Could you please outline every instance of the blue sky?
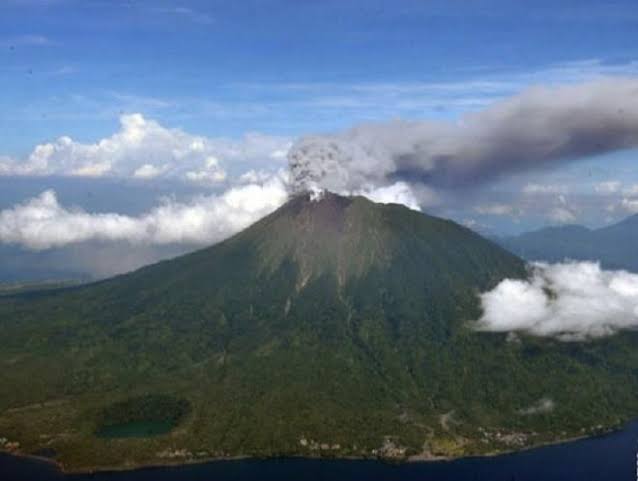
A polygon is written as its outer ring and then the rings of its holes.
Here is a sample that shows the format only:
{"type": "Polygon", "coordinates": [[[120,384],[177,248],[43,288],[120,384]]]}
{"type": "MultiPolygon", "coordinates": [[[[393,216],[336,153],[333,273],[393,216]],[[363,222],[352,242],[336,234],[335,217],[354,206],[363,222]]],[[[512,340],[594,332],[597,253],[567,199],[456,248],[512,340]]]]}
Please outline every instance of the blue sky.
{"type": "Polygon", "coordinates": [[[290,135],[340,128],[362,120],[408,117],[452,116],[483,101],[518,90],[528,82],[558,81],[562,73],[553,72],[554,79],[543,79],[541,73],[577,62],[597,60],[601,65],[589,69],[619,68],[635,59],[637,15],[634,2],[568,2],[454,1],[266,1],[197,1],[5,0],[0,7],[0,87],[3,91],[0,139],[6,154],[26,153],[34,144],[65,134],[86,142],[112,133],[120,111],[142,111],[168,124],[201,134],[238,136],[250,130],[290,135]],[[422,92],[411,101],[395,103],[391,94],[379,95],[352,90],[357,87],[405,87],[432,84],[451,84],[454,92],[422,92]],[[479,90],[473,82],[494,82],[479,90]]]}
{"type": "MultiPolygon", "coordinates": [[[[0,6],[0,175],[0,208],[15,213],[16,206],[33,201],[56,219],[77,207],[89,215],[96,212],[138,216],[168,202],[195,206],[197,197],[218,196],[254,182],[262,186],[286,164],[285,152],[298,138],[309,134],[341,131],[364,122],[387,122],[395,119],[455,122],[534,86],[574,85],[601,78],[636,78],[638,74],[638,11],[634,1],[524,1],[252,0],[235,1],[3,0],[0,6]],[[55,200],[36,197],[50,188],[56,192],[55,200]]],[[[638,176],[633,148],[500,176],[490,182],[437,194],[438,202],[420,204],[423,210],[450,217],[485,232],[511,233],[555,223],[582,223],[596,227],[638,212],[638,176]]],[[[25,235],[0,239],[27,248],[35,248],[25,235]]],[[[279,202],[278,191],[268,198],[263,190],[265,210],[279,202]]],[[[64,236],[41,249],[77,242],[64,236]]],[[[227,229],[211,235],[214,241],[237,227],[229,224],[227,229]]],[[[87,235],[86,239],[109,237],[101,231],[87,235]]],[[[202,240],[201,232],[186,239],[202,240]]],[[[165,238],[180,243],[180,235],[165,238]]]]}

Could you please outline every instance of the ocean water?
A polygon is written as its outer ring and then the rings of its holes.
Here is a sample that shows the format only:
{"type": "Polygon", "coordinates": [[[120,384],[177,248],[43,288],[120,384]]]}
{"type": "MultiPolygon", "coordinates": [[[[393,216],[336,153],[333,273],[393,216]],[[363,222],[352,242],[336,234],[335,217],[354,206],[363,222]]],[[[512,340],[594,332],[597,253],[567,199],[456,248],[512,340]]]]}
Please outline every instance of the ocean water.
{"type": "Polygon", "coordinates": [[[486,458],[466,458],[453,461],[413,463],[396,465],[373,461],[286,459],[221,461],[197,465],[143,469],[125,472],[109,472],[86,475],[63,475],[52,465],[44,462],[0,454],[0,481],[231,481],[284,481],[291,480],[308,481],[323,480],[346,481],[354,480],[405,481],[419,480],[434,481],[636,481],[637,475],[638,422],[633,422],[623,430],[602,436],[510,454],[486,458]]]}

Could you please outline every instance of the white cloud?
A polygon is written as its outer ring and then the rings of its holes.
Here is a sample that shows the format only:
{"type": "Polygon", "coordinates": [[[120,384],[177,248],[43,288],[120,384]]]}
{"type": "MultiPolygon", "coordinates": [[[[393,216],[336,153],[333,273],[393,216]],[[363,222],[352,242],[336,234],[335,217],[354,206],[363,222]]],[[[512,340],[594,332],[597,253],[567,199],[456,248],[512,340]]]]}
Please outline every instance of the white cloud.
{"type": "Polygon", "coordinates": [[[194,182],[203,183],[208,183],[212,184],[224,181],[226,178],[226,173],[219,166],[219,162],[217,158],[213,156],[210,156],[205,159],[203,164],[199,169],[186,172],[186,178],[194,182]]]}
{"type": "Polygon", "coordinates": [[[147,119],[140,114],[127,114],[120,117],[120,130],[111,136],[90,144],[80,143],[65,135],[52,142],[36,146],[27,158],[22,160],[0,157],[0,176],[43,176],[50,175],[96,177],[110,177],[151,179],[159,177],[184,180],[190,182],[212,184],[223,182],[227,177],[223,164],[232,162],[261,163],[281,159],[291,144],[290,139],[253,133],[248,134],[238,141],[220,138],[210,138],[189,134],[179,129],[169,129],[152,120],[147,119]]]}
{"type": "Polygon", "coordinates": [[[623,194],[626,196],[638,196],[638,184],[634,184],[624,189],[623,190],[623,194]]]}
{"type": "Polygon", "coordinates": [[[575,209],[570,205],[567,199],[564,195],[559,195],[557,198],[557,204],[549,210],[547,216],[550,221],[556,224],[565,224],[574,223],[577,219],[577,213],[575,209]]]}
{"type": "Polygon", "coordinates": [[[269,172],[262,170],[257,170],[253,169],[246,172],[239,177],[239,183],[256,183],[263,182],[270,178],[272,174],[269,172]]]}
{"type": "Polygon", "coordinates": [[[638,327],[638,275],[622,271],[603,271],[598,263],[588,262],[568,262],[556,264],[535,263],[529,280],[505,279],[492,290],[480,296],[484,314],[475,326],[478,330],[499,332],[518,331],[540,336],[550,336],[565,340],[582,340],[610,335],[622,329],[633,329],[638,327]]]}
{"type": "Polygon", "coordinates": [[[493,203],[493,204],[480,205],[475,207],[474,211],[482,215],[505,216],[511,216],[516,215],[516,211],[513,206],[506,204],[493,203]]]}
{"type": "Polygon", "coordinates": [[[606,181],[598,183],[594,186],[595,192],[603,194],[612,194],[616,193],[620,191],[622,187],[622,183],[613,179],[612,181],[606,181]]]}
{"type": "MultiPolygon", "coordinates": [[[[90,213],[80,208],[61,205],[54,191],[48,190],[35,197],[0,212],[0,243],[15,244],[34,250],[41,250],[90,241],[116,242],[121,241],[144,245],[183,244],[211,244],[224,239],[253,223],[285,203],[289,196],[289,175],[284,169],[274,173],[253,170],[242,175],[235,186],[218,195],[202,195],[187,201],[165,199],[157,206],[138,216],[133,216],[116,213],[90,213]]],[[[388,186],[354,192],[340,192],[344,195],[361,195],[379,203],[398,203],[419,211],[421,204],[431,198],[427,191],[414,191],[408,184],[398,182],[388,186]]],[[[154,176],[155,172],[143,165],[138,171],[138,175],[154,176]]]]}
{"type": "Polygon", "coordinates": [[[621,200],[621,205],[624,210],[632,214],[637,214],[638,212],[638,198],[625,198],[621,200]]]}
{"type": "Polygon", "coordinates": [[[409,184],[402,182],[398,182],[384,187],[364,189],[355,193],[355,194],[364,196],[375,202],[382,203],[393,203],[402,204],[414,210],[420,210],[419,201],[409,184]]]}
{"type": "Polygon", "coordinates": [[[549,398],[542,398],[537,402],[530,406],[526,408],[519,410],[519,414],[526,415],[531,415],[547,413],[553,411],[555,408],[555,404],[553,400],[549,398]]]}
{"type": "Polygon", "coordinates": [[[545,184],[540,184],[528,183],[523,189],[523,193],[530,195],[539,194],[563,194],[567,193],[568,189],[565,185],[545,184]]]}
{"type": "Polygon", "coordinates": [[[200,196],[188,202],[165,201],[151,210],[139,216],[130,216],[113,213],[90,213],[78,208],[70,208],[60,205],[54,191],[46,191],[37,197],[0,212],[0,242],[18,244],[31,249],[39,250],[92,240],[109,241],[126,241],[136,244],[169,244],[176,243],[209,244],[226,238],[276,209],[287,200],[286,176],[281,173],[272,176],[265,182],[242,185],[228,190],[220,195],[200,196]]]}
{"type": "Polygon", "coordinates": [[[27,34],[0,39],[0,47],[8,47],[12,48],[20,46],[50,46],[55,44],[52,40],[45,36],[37,34],[27,34]]]}
{"type": "Polygon", "coordinates": [[[493,234],[492,229],[489,225],[472,218],[466,218],[461,221],[461,224],[468,228],[484,235],[488,236],[493,234]]]}
{"type": "Polygon", "coordinates": [[[595,185],[594,188],[597,193],[608,196],[608,202],[604,209],[610,213],[615,213],[621,211],[631,214],[638,214],[638,184],[633,184],[627,185],[615,180],[600,183],[595,185]]]}
{"type": "Polygon", "coordinates": [[[189,20],[195,23],[204,24],[211,24],[215,21],[212,16],[206,13],[194,10],[190,8],[179,6],[175,7],[159,7],[151,8],[150,11],[162,14],[170,15],[172,19],[179,17],[189,20]]]}
{"type": "Polygon", "coordinates": [[[548,218],[554,223],[559,224],[565,224],[574,223],[577,218],[575,214],[572,210],[565,206],[558,206],[551,209],[548,214],[548,218]]]}
{"type": "Polygon", "coordinates": [[[133,177],[137,178],[146,179],[151,179],[157,177],[169,168],[167,165],[160,166],[156,166],[151,164],[144,164],[133,172],[133,177]]]}

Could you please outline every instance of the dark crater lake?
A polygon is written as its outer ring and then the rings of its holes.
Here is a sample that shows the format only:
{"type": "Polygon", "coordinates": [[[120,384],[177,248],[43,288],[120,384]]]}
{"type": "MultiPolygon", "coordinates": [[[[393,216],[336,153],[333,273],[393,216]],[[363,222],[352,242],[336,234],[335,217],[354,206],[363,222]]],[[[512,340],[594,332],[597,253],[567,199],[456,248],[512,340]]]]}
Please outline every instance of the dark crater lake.
{"type": "Polygon", "coordinates": [[[63,475],[52,464],[36,460],[0,454],[0,481],[229,481],[244,481],[248,480],[271,481],[300,480],[304,481],[325,480],[345,481],[354,480],[371,480],[408,481],[412,480],[457,481],[476,480],[501,481],[636,481],[636,452],[638,445],[638,420],[628,425],[625,429],[607,435],[510,454],[486,458],[466,458],[453,461],[413,463],[395,465],[373,461],[287,459],[220,461],[203,464],[142,469],[133,471],[100,473],[88,475],[63,475]]]}

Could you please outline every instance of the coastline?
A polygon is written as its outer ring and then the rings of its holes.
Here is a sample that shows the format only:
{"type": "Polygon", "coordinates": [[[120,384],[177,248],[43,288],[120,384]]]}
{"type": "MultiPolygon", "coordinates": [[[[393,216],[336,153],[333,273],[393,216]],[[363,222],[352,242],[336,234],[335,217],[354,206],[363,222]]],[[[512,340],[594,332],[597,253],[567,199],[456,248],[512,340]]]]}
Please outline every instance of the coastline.
{"type": "Polygon", "coordinates": [[[607,436],[625,430],[631,421],[602,432],[591,435],[583,435],[552,441],[548,441],[537,444],[516,449],[458,456],[445,456],[418,454],[403,458],[392,458],[377,456],[339,456],[329,457],[321,456],[293,455],[264,457],[243,455],[190,459],[175,461],[165,461],[127,465],[102,466],[74,469],[65,467],[64,464],[55,459],[42,456],[15,451],[0,451],[0,453],[19,458],[41,462],[51,465],[63,475],[85,475],[105,473],[132,472],[142,470],[164,468],[176,468],[182,466],[204,465],[217,462],[230,461],[253,460],[257,461],[294,459],[299,460],[352,461],[374,461],[397,465],[442,462],[451,462],[466,459],[473,459],[490,458],[520,453],[537,449],[607,436]]]}
{"type": "Polygon", "coordinates": [[[62,464],[53,458],[20,452],[21,451],[14,451],[0,450],[0,454],[4,454],[12,457],[26,459],[41,462],[55,466],[59,471],[65,474],[73,474],[64,470],[62,464]]]}

